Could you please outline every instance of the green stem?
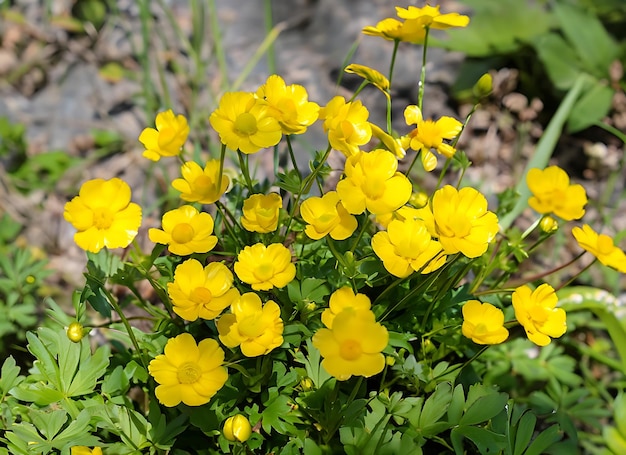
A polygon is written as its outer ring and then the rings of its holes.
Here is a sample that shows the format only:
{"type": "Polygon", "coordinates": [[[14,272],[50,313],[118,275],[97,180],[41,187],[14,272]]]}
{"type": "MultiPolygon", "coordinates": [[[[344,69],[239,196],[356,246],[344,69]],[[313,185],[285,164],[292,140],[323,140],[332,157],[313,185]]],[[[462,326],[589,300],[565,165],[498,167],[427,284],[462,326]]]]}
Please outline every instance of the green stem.
{"type": "Polygon", "coordinates": [[[249,191],[250,195],[252,195],[254,191],[252,182],[249,174],[248,161],[248,156],[243,154],[240,150],[237,152],[241,170],[245,180],[249,191]]]}
{"type": "Polygon", "coordinates": [[[302,182],[303,178],[301,173],[298,167],[297,163],[293,149],[291,139],[291,135],[286,135],[286,142],[292,165],[294,169],[297,173],[299,178],[299,181],[302,182]]]}
{"type": "MultiPolygon", "coordinates": [[[[395,39],[391,58],[389,71],[388,75],[389,87],[389,91],[391,91],[391,86],[393,78],[394,71],[397,54],[398,49],[400,41],[399,39],[395,39]]],[[[392,119],[391,115],[392,107],[392,103],[390,94],[387,94],[386,118],[387,122],[387,133],[390,134],[392,133],[392,119]]]]}
{"type": "MultiPolygon", "coordinates": [[[[593,258],[595,259],[569,279],[567,282],[563,283],[554,290],[557,291],[566,287],[573,282],[583,273],[590,268],[593,264],[597,262],[598,258],[593,258]]],[[[555,272],[562,269],[575,262],[586,253],[584,251],[581,253],[568,263],[558,268],[554,269],[551,273],[555,272]]]]}
{"type": "Polygon", "coordinates": [[[226,90],[229,84],[228,77],[228,67],[223,45],[222,41],[220,24],[217,12],[216,4],[216,0],[208,0],[208,6],[209,12],[211,37],[214,44],[213,50],[215,54],[220,74],[220,85],[222,90],[226,90]]]}
{"type": "Polygon", "coordinates": [[[423,47],[422,60],[422,66],[421,70],[419,86],[418,91],[418,107],[421,113],[422,111],[423,99],[424,93],[426,74],[427,52],[428,47],[429,27],[426,27],[426,31],[424,39],[423,47]]]}
{"type": "MultiPolygon", "coordinates": [[[[272,0],[264,0],[264,14],[265,32],[267,36],[271,32],[273,28],[272,5],[272,0]]],[[[276,61],[275,50],[274,46],[273,41],[267,49],[267,61],[268,69],[270,74],[276,74],[276,61]]]]}
{"type": "Polygon", "coordinates": [[[362,229],[361,229],[350,250],[351,253],[354,253],[363,236],[371,221],[369,216],[366,216],[365,222],[363,224],[362,229]]]}

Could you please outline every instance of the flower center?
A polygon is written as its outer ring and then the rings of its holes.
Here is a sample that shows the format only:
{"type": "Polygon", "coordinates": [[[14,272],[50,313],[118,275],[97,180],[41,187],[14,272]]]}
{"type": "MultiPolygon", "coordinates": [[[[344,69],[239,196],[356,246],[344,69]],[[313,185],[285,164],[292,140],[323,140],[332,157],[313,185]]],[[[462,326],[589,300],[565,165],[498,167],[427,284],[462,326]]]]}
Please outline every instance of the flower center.
{"type": "Polygon", "coordinates": [[[256,338],[260,336],[264,333],[265,329],[265,324],[263,324],[262,319],[258,315],[254,315],[245,318],[238,323],[238,330],[241,335],[248,338],[256,338]]]}
{"type": "Polygon", "coordinates": [[[214,183],[210,177],[206,175],[199,175],[194,181],[194,185],[195,189],[198,193],[205,194],[209,193],[213,189],[214,183]]]}
{"type": "Polygon", "coordinates": [[[191,301],[199,305],[205,305],[211,302],[212,298],[212,294],[210,290],[204,287],[196,287],[191,293],[189,297],[191,301]]]}
{"type": "Polygon", "coordinates": [[[176,243],[180,244],[184,244],[190,242],[193,238],[195,233],[193,228],[190,224],[186,223],[178,223],[174,228],[171,233],[172,240],[176,243]]]}
{"type": "Polygon", "coordinates": [[[529,312],[530,319],[536,324],[542,324],[547,321],[549,315],[547,309],[540,306],[536,305],[530,309],[529,312]]]}
{"type": "Polygon", "coordinates": [[[454,236],[460,238],[465,237],[470,234],[471,227],[471,223],[466,214],[462,213],[454,213],[450,218],[448,222],[449,228],[454,232],[454,236]]]}
{"type": "Polygon", "coordinates": [[[423,143],[425,147],[430,148],[437,148],[442,142],[441,132],[434,121],[430,120],[427,120],[420,124],[416,130],[416,137],[423,143]]]}
{"type": "Polygon", "coordinates": [[[362,352],[361,344],[358,341],[349,339],[344,341],[340,346],[340,356],[345,360],[349,361],[358,359],[361,356],[362,352]]]}
{"type": "Polygon", "coordinates": [[[256,268],[254,273],[257,278],[262,281],[267,281],[271,279],[274,275],[274,268],[272,263],[262,263],[256,268]]]}
{"type": "Polygon", "coordinates": [[[365,195],[370,199],[376,200],[382,197],[384,193],[386,188],[386,184],[385,180],[378,178],[373,178],[364,182],[362,188],[365,195]]]}
{"type": "Polygon", "coordinates": [[[198,364],[194,362],[188,362],[183,364],[178,368],[177,375],[178,380],[182,384],[190,384],[194,383],[198,381],[202,375],[202,372],[198,364]]]}
{"type": "Polygon", "coordinates": [[[597,244],[598,252],[602,255],[609,255],[612,251],[614,247],[613,240],[608,236],[604,234],[600,234],[598,237],[597,244]]]}
{"type": "Polygon", "coordinates": [[[234,123],[235,130],[243,135],[254,135],[257,131],[257,121],[253,114],[246,112],[238,115],[234,123]]]}
{"type": "Polygon", "coordinates": [[[110,228],[113,222],[113,216],[111,212],[108,208],[98,208],[93,210],[93,225],[98,229],[102,230],[110,228]]]}

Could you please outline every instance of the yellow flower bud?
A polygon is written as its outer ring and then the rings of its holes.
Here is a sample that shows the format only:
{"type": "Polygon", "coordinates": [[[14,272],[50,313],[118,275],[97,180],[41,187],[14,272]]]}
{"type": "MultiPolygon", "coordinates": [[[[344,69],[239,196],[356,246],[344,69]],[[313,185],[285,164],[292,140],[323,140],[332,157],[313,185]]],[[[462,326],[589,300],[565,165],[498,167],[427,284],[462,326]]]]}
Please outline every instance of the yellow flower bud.
{"type": "Polygon", "coordinates": [[[244,415],[239,414],[230,417],[224,422],[223,434],[226,439],[232,442],[245,442],[251,435],[252,429],[249,421],[244,415]]]}
{"type": "Polygon", "coordinates": [[[310,391],[313,387],[313,383],[311,379],[307,377],[308,378],[304,378],[300,381],[300,385],[303,391],[310,391]]]}
{"type": "Polygon", "coordinates": [[[69,325],[66,332],[68,337],[72,342],[76,343],[80,342],[84,335],[84,330],[82,325],[78,322],[74,322],[69,325]]]}
{"type": "Polygon", "coordinates": [[[493,84],[492,77],[488,72],[483,75],[479,79],[473,87],[473,93],[475,97],[479,100],[484,98],[488,96],[492,92],[493,88],[493,84]]]}
{"type": "Polygon", "coordinates": [[[421,208],[426,206],[428,204],[428,200],[429,198],[427,193],[421,191],[416,193],[412,193],[411,198],[410,196],[409,203],[412,205],[417,208],[421,208]]]}
{"type": "Polygon", "coordinates": [[[553,218],[549,216],[544,216],[541,220],[539,225],[541,230],[546,233],[551,233],[557,230],[558,228],[558,222],[553,218]]]}

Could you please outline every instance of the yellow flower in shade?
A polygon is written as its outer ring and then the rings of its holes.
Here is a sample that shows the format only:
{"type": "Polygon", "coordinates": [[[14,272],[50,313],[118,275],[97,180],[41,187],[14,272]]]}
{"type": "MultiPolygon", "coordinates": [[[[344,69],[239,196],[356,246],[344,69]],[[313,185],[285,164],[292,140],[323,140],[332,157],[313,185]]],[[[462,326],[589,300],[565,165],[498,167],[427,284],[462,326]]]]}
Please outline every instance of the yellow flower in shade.
{"type": "Polygon", "coordinates": [[[437,241],[432,239],[431,235],[422,220],[407,219],[403,221],[395,220],[390,222],[386,232],[382,231],[375,234],[372,239],[372,247],[375,253],[383,262],[385,269],[395,276],[403,278],[420,269],[423,274],[429,273],[441,267],[446,261],[446,256],[442,252],[442,245],[437,241]]]}
{"type": "Polygon", "coordinates": [[[159,161],[161,157],[167,157],[178,156],[180,153],[189,133],[189,126],[186,118],[182,115],[175,115],[172,110],[168,110],[157,114],[155,122],[156,128],[145,128],[139,136],[139,140],[144,146],[146,150],[143,152],[143,156],[153,161],[159,161]]]}
{"type": "Polygon", "coordinates": [[[82,185],[79,191],[79,195],[64,205],[64,219],[70,223],[77,231],[74,235],[74,240],[79,247],[90,252],[96,253],[105,247],[110,248],[125,248],[133,241],[141,224],[142,214],[140,206],[131,202],[131,190],[128,184],[117,177],[109,180],[97,179],[89,180],[82,185]]]}
{"type": "Polygon", "coordinates": [[[88,448],[90,447],[83,446],[74,446],[70,448],[70,455],[102,455],[103,453],[101,448],[99,447],[95,447],[92,449],[88,448]]]}
{"type": "Polygon", "coordinates": [[[410,148],[416,151],[422,151],[421,159],[425,170],[429,172],[433,170],[437,163],[436,157],[429,151],[434,148],[438,153],[443,155],[447,158],[453,157],[456,151],[452,145],[445,143],[444,140],[450,140],[459,135],[462,129],[462,123],[451,117],[445,116],[436,121],[430,120],[423,120],[421,111],[416,105],[411,105],[406,107],[404,114],[407,125],[416,125],[416,128],[409,133],[410,141],[410,148]]]}
{"type": "Polygon", "coordinates": [[[239,291],[233,287],[234,276],[224,264],[216,262],[209,263],[205,268],[198,260],[189,259],[177,266],[174,275],[174,281],[167,284],[168,293],[173,304],[174,312],[184,319],[190,321],[194,321],[199,318],[207,320],[211,320],[215,318],[235,300],[240,296],[239,291]]]}
{"type": "Polygon", "coordinates": [[[551,338],[557,338],[563,335],[566,331],[566,312],[561,308],[555,308],[558,302],[558,298],[553,288],[547,284],[542,284],[533,291],[526,285],[517,288],[512,295],[512,302],[515,312],[515,316],[518,321],[524,328],[528,337],[531,341],[539,346],[545,346],[551,342],[551,338]]]}
{"type": "Polygon", "coordinates": [[[423,44],[426,34],[426,30],[421,21],[415,20],[410,20],[402,22],[393,18],[387,18],[375,24],[377,26],[367,26],[362,29],[363,34],[371,36],[377,36],[392,41],[396,40],[418,44],[423,44]]]}
{"type": "Polygon", "coordinates": [[[296,84],[286,85],[285,81],[278,75],[270,75],[265,84],[258,89],[256,93],[257,97],[266,101],[268,106],[270,107],[271,115],[277,119],[281,127],[284,134],[301,134],[305,132],[308,126],[312,125],[318,118],[320,108],[318,104],[308,101],[308,93],[304,87],[296,84]]]}
{"type": "Polygon", "coordinates": [[[300,211],[302,217],[307,224],[305,231],[306,235],[312,239],[317,240],[329,235],[335,240],[344,240],[352,235],[358,226],[358,222],[354,216],[348,213],[339,199],[338,193],[334,191],[329,191],[321,197],[310,197],[301,204],[300,211]]]}
{"type": "Polygon", "coordinates": [[[252,289],[256,291],[262,290],[267,291],[274,287],[281,288],[285,286],[294,279],[296,271],[295,265],[291,261],[291,251],[281,244],[273,244],[266,246],[260,243],[251,246],[247,246],[239,253],[237,262],[234,265],[234,270],[238,278],[243,282],[251,285],[252,289]]]}
{"type": "Polygon", "coordinates": [[[267,233],[275,231],[278,225],[280,209],[282,208],[282,199],[278,193],[271,193],[267,195],[261,194],[255,194],[246,199],[243,204],[243,216],[241,219],[241,223],[245,229],[252,232],[267,233]]]}
{"type": "Polygon", "coordinates": [[[195,253],[205,253],[213,249],[217,243],[217,237],[213,235],[214,221],[210,214],[204,212],[200,212],[194,207],[190,205],[185,205],[179,208],[169,211],[164,214],[162,218],[162,230],[154,228],[149,229],[149,238],[152,242],[162,244],[168,245],[168,249],[171,253],[183,256],[189,255],[195,253]]]}
{"type": "Polygon", "coordinates": [[[427,206],[419,210],[420,214],[432,236],[438,239],[446,254],[454,254],[459,252],[469,258],[480,257],[487,249],[489,244],[495,237],[499,229],[497,215],[487,210],[487,200],[482,194],[473,188],[468,187],[458,190],[452,186],[446,185],[435,192],[432,201],[432,207],[427,206]]]}
{"type": "Polygon", "coordinates": [[[585,224],[582,228],[576,227],[572,228],[572,233],[580,247],[594,255],[600,262],[606,266],[611,267],[623,273],[626,273],[626,253],[615,245],[613,239],[609,236],[605,234],[597,234],[589,225],[585,224]]]}
{"type": "Polygon", "coordinates": [[[225,422],[223,428],[223,434],[226,439],[232,442],[244,442],[248,440],[253,432],[249,421],[245,416],[238,414],[230,417],[225,422]]]}
{"type": "Polygon", "coordinates": [[[208,403],[218,390],[222,388],[228,378],[227,369],[223,366],[224,352],[216,341],[212,339],[206,339],[197,344],[192,335],[188,333],[184,333],[169,339],[164,349],[164,353],[154,358],[148,365],[148,371],[158,384],[155,390],[156,397],[161,404],[168,407],[175,407],[181,402],[189,406],[198,406],[208,403]]]}
{"type": "Polygon", "coordinates": [[[582,218],[585,212],[584,206],[587,204],[587,198],[585,190],[580,184],[575,184],[571,185],[569,177],[565,171],[557,166],[551,166],[543,170],[535,168],[529,170],[526,180],[529,188],[533,195],[528,201],[531,208],[542,214],[548,214],[552,213],[562,219],[568,221],[582,218]]]}
{"type": "Polygon", "coordinates": [[[352,308],[346,308],[334,317],[331,328],[323,328],[317,331],[313,337],[313,344],[319,351],[323,358],[321,365],[329,374],[339,380],[347,380],[353,375],[369,377],[379,373],[385,368],[385,358],[382,352],[388,344],[389,336],[386,328],[376,321],[373,312],[364,310],[356,310],[352,308]]]}
{"type": "Polygon", "coordinates": [[[464,321],[462,325],[462,332],[465,337],[469,338],[477,344],[488,345],[498,344],[503,342],[508,338],[509,334],[508,330],[504,327],[504,315],[502,310],[488,303],[482,303],[477,300],[470,300],[465,303],[462,308],[462,312],[464,321]]]}
{"type": "Polygon", "coordinates": [[[386,76],[374,69],[367,66],[353,63],[345,67],[344,71],[348,73],[355,74],[360,76],[373,85],[385,94],[385,96],[390,97],[389,91],[390,87],[389,81],[386,76]]]}
{"type": "Polygon", "coordinates": [[[223,173],[221,181],[221,185],[218,185],[220,165],[220,160],[209,160],[203,168],[194,161],[185,162],[181,167],[182,178],[179,178],[172,181],[172,186],[177,190],[181,192],[181,199],[190,202],[198,202],[202,204],[211,204],[217,201],[227,189],[229,184],[229,178],[223,173]]]}
{"type": "Polygon", "coordinates": [[[221,142],[231,149],[240,151],[246,154],[251,154],[257,152],[261,149],[276,145],[281,140],[282,134],[281,127],[276,119],[272,115],[272,111],[265,101],[257,98],[252,93],[242,92],[226,92],[221,99],[218,108],[210,116],[209,121],[220,137],[221,142]]]}
{"type": "Polygon", "coordinates": [[[344,172],[346,177],[338,182],[336,190],[343,205],[349,213],[357,215],[361,213],[366,209],[373,214],[384,214],[394,211],[403,205],[409,200],[412,190],[411,182],[401,173],[397,171],[397,159],[391,152],[381,149],[377,149],[370,152],[364,152],[360,151],[346,159],[344,172]]]}
{"type": "Polygon", "coordinates": [[[365,145],[370,141],[372,134],[370,123],[367,121],[369,114],[367,109],[359,100],[351,102],[346,102],[344,97],[340,96],[334,96],[326,106],[320,109],[319,118],[324,120],[323,127],[324,131],[328,134],[329,142],[332,147],[347,156],[355,154],[359,151],[359,146],[365,145]]]}
{"type": "Polygon", "coordinates": [[[356,293],[349,287],[342,287],[331,294],[329,301],[329,307],[322,312],[321,318],[322,322],[328,329],[332,329],[333,322],[336,316],[344,310],[349,308],[357,311],[361,310],[365,311],[369,311],[371,306],[371,300],[364,294],[356,293]]]}
{"type": "Polygon", "coordinates": [[[396,7],[396,12],[399,17],[406,20],[418,20],[422,26],[434,29],[446,29],[452,27],[466,27],[470,21],[469,17],[458,13],[453,13],[441,14],[439,5],[435,6],[426,5],[424,7],[408,6],[408,8],[396,7]]]}
{"type": "Polygon", "coordinates": [[[260,298],[257,294],[251,292],[244,294],[231,305],[230,314],[225,314],[216,321],[220,339],[224,345],[230,348],[240,346],[242,353],[247,357],[255,357],[267,354],[283,343],[283,322],[280,316],[280,309],[274,301],[270,300],[263,305],[260,298]]]}
{"type": "Polygon", "coordinates": [[[372,134],[382,143],[382,145],[394,154],[398,159],[402,159],[406,154],[406,149],[401,138],[395,138],[385,132],[379,127],[375,124],[371,123],[372,134]]]}

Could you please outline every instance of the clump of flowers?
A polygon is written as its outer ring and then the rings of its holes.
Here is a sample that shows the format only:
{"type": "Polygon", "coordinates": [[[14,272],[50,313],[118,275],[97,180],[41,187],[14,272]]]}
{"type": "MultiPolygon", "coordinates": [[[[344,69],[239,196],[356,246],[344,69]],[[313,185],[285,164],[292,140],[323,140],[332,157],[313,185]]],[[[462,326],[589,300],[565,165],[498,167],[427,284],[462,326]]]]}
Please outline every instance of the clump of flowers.
{"type": "MultiPolygon", "coordinates": [[[[212,131],[194,144],[192,157],[183,149],[190,129],[185,118],[170,111],[156,114],[156,128],[146,128],[139,137],[148,160],[172,159],[182,164],[179,175],[159,188],[174,187],[149,210],[146,229],[141,231],[142,209],[131,201],[131,187],[118,178],[88,180],[65,206],[64,218],[74,226],[77,246],[88,251],[84,290],[73,296],[71,317],[51,303],[56,330],[46,326],[26,336],[26,348],[37,357],[27,378],[10,356],[2,366],[0,442],[12,453],[117,453],[348,453],[497,452],[526,453],[528,444],[553,454],[572,446],[541,446],[568,431],[555,418],[536,414],[535,402],[557,401],[577,383],[558,356],[558,349],[539,350],[566,334],[569,284],[557,273],[569,264],[545,268],[551,256],[542,254],[565,223],[585,216],[586,192],[558,166],[530,170],[518,190],[500,194],[497,203],[466,180],[470,159],[458,144],[468,118],[422,118],[426,65],[419,76],[417,103],[393,108],[393,67],[400,42],[427,43],[430,31],[467,26],[469,17],[428,5],[396,8],[397,16],[362,29],[367,38],[393,41],[392,65],[387,75],[365,65],[349,64],[344,70],[364,78],[353,97],[337,96],[317,104],[304,87],[272,74],[253,91],[225,92],[209,118],[212,131]],[[386,104],[386,125],[374,124],[358,93],[369,83],[386,104]],[[299,136],[316,127],[326,135],[325,144],[311,156],[308,169],[299,169],[296,156],[307,152],[299,136]],[[253,174],[249,165],[256,153],[276,165],[272,175],[253,174]],[[521,397],[516,388],[524,376],[536,391],[548,382],[547,394],[521,397]],[[524,231],[510,223],[529,207],[539,213],[524,231]],[[392,117],[401,111],[412,130],[402,137],[392,129],[392,117]],[[531,273],[522,262],[540,253],[542,270],[531,273]],[[219,145],[205,148],[206,136],[219,145]],[[420,159],[427,174],[413,167],[420,159]],[[508,378],[498,384],[498,370],[508,378]],[[220,159],[207,155],[217,148],[220,159]],[[114,248],[128,248],[117,257],[114,248]],[[526,201],[517,195],[532,193],[526,201]]],[[[626,255],[613,238],[585,224],[570,230],[579,246],[610,268],[626,273],[626,255]]],[[[472,91],[479,99],[491,92],[491,76],[481,77],[472,91]]],[[[604,318],[618,317],[602,308],[604,318]]],[[[623,329],[616,319],[612,329],[623,329]]],[[[586,309],[599,305],[585,301],[586,309]]]]}

